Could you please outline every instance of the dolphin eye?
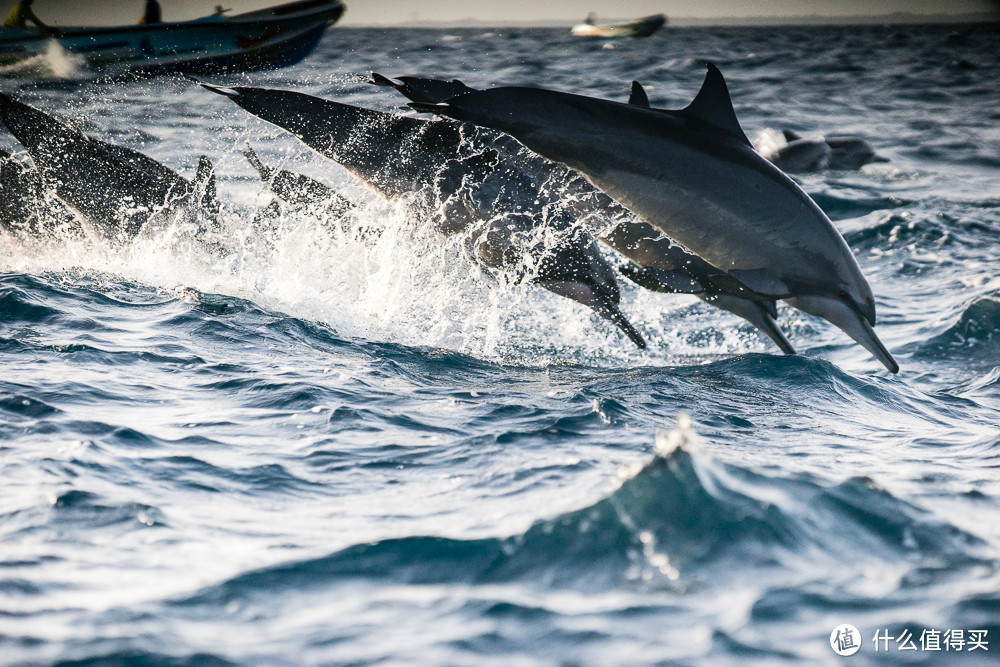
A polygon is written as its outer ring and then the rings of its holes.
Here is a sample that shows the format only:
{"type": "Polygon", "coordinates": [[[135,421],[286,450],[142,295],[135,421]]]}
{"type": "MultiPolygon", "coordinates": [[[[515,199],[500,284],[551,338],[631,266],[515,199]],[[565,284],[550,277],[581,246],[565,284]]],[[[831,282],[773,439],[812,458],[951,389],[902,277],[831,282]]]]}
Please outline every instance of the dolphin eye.
{"type": "Polygon", "coordinates": [[[841,289],[838,294],[839,299],[850,301],[850,297],[848,294],[845,290],[841,289]]]}

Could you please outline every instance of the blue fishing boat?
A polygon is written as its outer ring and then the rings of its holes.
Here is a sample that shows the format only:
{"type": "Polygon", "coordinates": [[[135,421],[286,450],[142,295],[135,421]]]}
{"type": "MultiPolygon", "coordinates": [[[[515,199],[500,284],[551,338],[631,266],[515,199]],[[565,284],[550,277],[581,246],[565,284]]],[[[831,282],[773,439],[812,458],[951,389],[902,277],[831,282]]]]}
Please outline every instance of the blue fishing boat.
{"type": "Polygon", "coordinates": [[[123,69],[146,73],[182,72],[193,73],[271,69],[296,64],[312,52],[327,28],[338,20],[346,8],[340,0],[302,0],[229,17],[220,11],[214,15],[190,21],[106,27],[79,27],[55,29],[51,32],[5,28],[0,31],[0,67],[11,66],[46,53],[51,49],[53,40],[70,57],[81,58],[94,70],[123,69]]]}

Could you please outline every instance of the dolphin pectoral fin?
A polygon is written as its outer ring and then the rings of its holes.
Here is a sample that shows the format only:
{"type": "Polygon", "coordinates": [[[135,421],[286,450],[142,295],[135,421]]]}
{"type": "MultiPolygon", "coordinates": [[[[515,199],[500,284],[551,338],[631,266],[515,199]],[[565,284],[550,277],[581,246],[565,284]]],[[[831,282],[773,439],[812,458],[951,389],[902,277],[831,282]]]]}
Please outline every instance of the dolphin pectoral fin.
{"type": "Polygon", "coordinates": [[[784,298],[790,296],[791,292],[786,284],[766,269],[755,269],[749,270],[733,269],[728,271],[730,275],[756,294],[774,299],[784,298]]]}
{"type": "Polygon", "coordinates": [[[835,325],[872,354],[893,374],[899,372],[899,365],[881,342],[868,320],[852,306],[839,298],[820,296],[802,296],[786,300],[790,305],[806,312],[820,317],[835,325]]]}
{"type": "Polygon", "coordinates": [[[776,308],[773,301],[754,301],[725,293],[700,297],[705,301],[716,307],[734,314],[744,319],[766,335],[786,354],[796,354],[795,349],[787,339],[775,321],[776,308]]]}
{"type": "Polygon", "coordinates": [[[705,289],[703,285],[689,276],[679,271],[669,271],[640,266],[634,263],[630,262],[619,267],[619,271],[637,285],[653,291],[668,293],[695,294],[703,293],[705,289]]]}
{"type": "Polygon", "coordinates": [[[631,87],[630,96],[628,100],[629,104],[645,108],[650,108],[650,103],[647,95],[642,85],[637,81],[633,81],[631,87]]]}
{"type": "Polygon", "coordinates": [[[589,285],[581,282],[562,280],[537,280],[538,285],[556,294],[573,300],[586,306],[603,318],[614,324],[640,349],[646,349],[646,343],[642,336],[628,320],[620,310],[617,304],[609,298],[600,294],[589,285]]]}

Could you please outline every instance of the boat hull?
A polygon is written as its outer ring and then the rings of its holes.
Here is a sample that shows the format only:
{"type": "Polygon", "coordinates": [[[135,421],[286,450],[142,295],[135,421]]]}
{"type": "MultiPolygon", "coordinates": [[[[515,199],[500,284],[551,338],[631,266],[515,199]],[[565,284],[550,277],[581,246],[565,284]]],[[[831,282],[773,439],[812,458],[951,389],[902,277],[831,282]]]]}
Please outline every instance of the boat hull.
{"type": "Polygon", "coordinates": [[[310,54],[328,27],[340,18],[346,7],[338,0],[303,0],[256,12],[228,17],[210,17],[194,21],[118,27],[70,28],[62,30],[55,36],[43,36],[31,31],[4,29],[0,35],[0,67],[13,65],[46,52],[53,38],[68,56],[82,58],[89,68],[97,70],[123,69],[150,74],[169,72],[200,73],[270,69],[296,64],[310,54]]]}
{"type": "Polygon", "coordinates": [[[572,34],[577,36],[607,38],[630,37],[648,37],[661,28],[668,21],[662,13],[626,22],[602,25],[598,25],[587,23],[578,24],[571,29],[572,34]]]}

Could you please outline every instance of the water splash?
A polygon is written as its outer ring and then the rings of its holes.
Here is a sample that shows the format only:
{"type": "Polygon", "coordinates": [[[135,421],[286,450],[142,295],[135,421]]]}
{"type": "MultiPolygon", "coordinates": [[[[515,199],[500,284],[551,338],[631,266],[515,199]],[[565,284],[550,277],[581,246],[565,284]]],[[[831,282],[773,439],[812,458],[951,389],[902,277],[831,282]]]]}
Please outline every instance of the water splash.
{"type": "Polygon", "coordinates": [[[19,62],[0,68],[0,76],[29,78],[34,79],[72,79],[81,78],[86,72],[86,62],[82,56],[66,52],[57,40],[51,39],[46,42],[44,51],[19,62]]]}

